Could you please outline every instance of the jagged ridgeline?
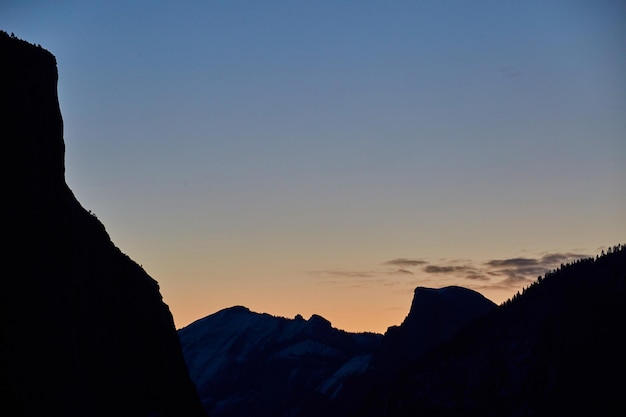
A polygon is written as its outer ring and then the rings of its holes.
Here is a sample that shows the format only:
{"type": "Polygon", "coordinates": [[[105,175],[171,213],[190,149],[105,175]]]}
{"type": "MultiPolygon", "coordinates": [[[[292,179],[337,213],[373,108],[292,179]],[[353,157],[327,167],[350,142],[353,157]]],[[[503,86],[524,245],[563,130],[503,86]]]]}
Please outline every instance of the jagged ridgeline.
{"type": "Polygon", "coordinates": [[[114,246],[101,223],[80,205],[65,182],[63,124],[57,96],[57,69],[55,57],[44,49],[2,32],[0,36],[0,99],[2,103],[0,120],[5,184],[3,201],[4,273],[1,278],[0,303],[0,416],[81,416],[206,416],[187,371],[172,317],[159,292],[158,284],[139,266],[114,246]]]}
{"type": "Polygon", "coordinates": [[[459,287],[417,288],[408,315],[401,325],[390,327],[384,335],[349,333],[333,328],[329,322],[318,316],[290,319],[255,313],[244,307],[228,308],[199,320],[179,331],[184,354],[206,410],[214,417],[239,416],[372,416],[460,416],[579,415],[626,415],[621,395],[624,385],[619,381],[626,371],[625,344],[622,334],[626,312],[626,249],[618,244],[596,258],[580,259],[547,273],[510,300],[498,306],[474,291],[459,287]]]}

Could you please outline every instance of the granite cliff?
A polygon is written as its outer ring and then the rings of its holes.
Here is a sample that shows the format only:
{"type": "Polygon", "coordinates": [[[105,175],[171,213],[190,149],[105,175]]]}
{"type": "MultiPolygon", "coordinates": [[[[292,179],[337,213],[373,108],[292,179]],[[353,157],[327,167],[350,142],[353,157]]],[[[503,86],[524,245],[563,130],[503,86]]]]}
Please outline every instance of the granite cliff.
{"type": "Polygon", "coordinates": [[[2,103],[0,129],[3,146],[3,169],[5,181],[3,227],[5,232],[4,273],[0,281],[0,414],[7,416],[205,416],[186,367],[171,313],[162,299],[157,282],[114,245],[100,221],[81,206],[65,182],[63,124],[57,96],[57,69],[55,57],[45,49],[0,32],[0,99],[2,103]]]}

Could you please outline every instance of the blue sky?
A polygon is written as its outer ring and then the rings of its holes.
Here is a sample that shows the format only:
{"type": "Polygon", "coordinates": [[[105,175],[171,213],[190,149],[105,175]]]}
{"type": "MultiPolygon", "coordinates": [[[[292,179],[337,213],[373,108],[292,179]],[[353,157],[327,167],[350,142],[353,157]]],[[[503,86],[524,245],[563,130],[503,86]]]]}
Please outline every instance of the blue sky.
{"type": "Polygon", "coordinates": [[[48,49],[58,58],[59,97],[65,125],[66,180],[81,203],[103,222],[115,243],[157,280],[179,326],[238,303],[257,311],[286,316],[320,314],[344,330],[383,330],[405,318],[415,286],[464,285],[478,290],[498,303],[511,296],[555,260],[598,253],[603,246],[625,242],[626,213],[626,6],[621,1],[279,1],[81,2],[5,1],[0,7],[0,29],[48,49]]]}

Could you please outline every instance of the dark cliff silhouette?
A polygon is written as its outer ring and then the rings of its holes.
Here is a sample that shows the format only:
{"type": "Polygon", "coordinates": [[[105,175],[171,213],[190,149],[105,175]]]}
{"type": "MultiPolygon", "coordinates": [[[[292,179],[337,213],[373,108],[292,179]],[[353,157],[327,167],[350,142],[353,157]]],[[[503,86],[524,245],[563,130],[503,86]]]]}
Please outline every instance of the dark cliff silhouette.
{"type": "Polygon", "coordinates": [[[0,283],[0,414],[6,416],[168,416],[177,417],[205,415],[187,371],[172,317],[159,292],[158,284],[138,265],[114,246],[101,223],[79,204],[65,182],[63,124],[57,96],[57,70],[55,57],[48,51],[2,32],[0,36],[0,97],[2,101],[0,127],[3,148],[4,196],[3,201],[4,271],[0,283]]]}
{"type": "Polygon", "coordinates": [[[530,286],[494,311],[472,322],[455,337],[428,354],[414,361],[406,363],[404,369],[393,383],[368,393],[367,400],[351,415],[366,416],[498,416],[552,416],[583,415],[626,416],[626,403],[623,399],[626,370],[626,340],[623,333],[626,320],[626,247],[618,244],[601,256],[574,261],[546,274],[530,286]]]}
{"type": "Polygon", "coordinates": [[[412,304],[407,316],[401,325],[388,328],[381,347],[374,358],[374,366],[379,372],[390,375],[403,368],[406,363],[419,357],[454,336],[466,324],[496,309],[497,305],[477,292],[466,288],[455,286],[451,286],[438,289],[419,287],[415,289],[412,304]]]}
{"type": "Polygon", "coordinates": [[[318,400],[307,408],[312,411],[307,416],[321,415],[342,417],[350,414],[369,398],[372,392],[385,391],[387,387],[392,386],[408,365],[418,360],[448,341],[454,339],[464,328],[480,318],[497,310],[497,305],[475,291],[455,285],[437,289],[421,287],[416,287],[408,315],[399,326],[391,326],[386,331],[380,345],[373,353],[373,357],[366,371],[360,374],[348,376],[343,382],[342,388],[332,400],[325,402],[318,400]]]}

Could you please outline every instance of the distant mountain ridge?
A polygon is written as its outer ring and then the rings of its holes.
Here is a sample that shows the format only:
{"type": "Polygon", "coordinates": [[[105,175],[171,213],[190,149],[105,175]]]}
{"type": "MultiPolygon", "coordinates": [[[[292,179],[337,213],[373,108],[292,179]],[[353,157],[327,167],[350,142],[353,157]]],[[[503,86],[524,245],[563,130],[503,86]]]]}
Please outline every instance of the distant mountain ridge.
{"type": "Polygon", "coordinates": [[[350,333],[333,328],[327,320],[315,314],[305,321],[301,316],[291,319],[255,313],[244,307],[238,306],[225,309],[199,320],[180,330],[179,335],[190,374],[197,387],[206,410],[211,416],[268,416],[285,415],[298,416],[313,415],[325,408],[339,403],[334,401],[343,395],[344,385],[350,380],[373,372],[372,363],[377,364],[374,369],[383,369],[388,380],[391,376],[386,369],[390,354],[395,364],[422,354],[450,337],[467,322],[497,307],[476,291],[458,287],[430,289],[416,288],[412,309],[402,325],[391,328],[384,336],[370,333],[350,333]]]}
{"type": "Polygon", "coordinates": [[[252,312],[245,307],[235,306],[218,312],[192,323],[178,331],[190,374],[197,387],[206,410],[214,417],[241,415],[267,416],[282,415],[288,411],[297,413],[309,396],[324,395],[336,389],[336,385],[341,383],[342,373],[358,373],[371,360],[371,353],[383,336],[370,333],[349,333],[332,328],[330,322],[316,314],[307,320],[300,316],[290,319],[252,312]]]}
{"type": "Polygon", "coordinates": [[[626,318],[626,247],[618,244],[596,258],[581,259],[549,272],[507,302],[497,306],[476,292],[460,287],[436,289],[417,287],[408,316],[400,326],[391,326],[383,336],[351,334],[335,329],[322,317],[288,319],[250,312],[245,306],[226,309],[198,321],[179,331],[184,354],[193,379],[198,382],[205,407],[214,417],[239,416],[346,417],[429,416],[544,416],[584,414],[610,416],[626,416],[626,405],[621,399],[626,371],[626,343],[621,334],[626,318]],[[354,337],[365,337],[354,344],[354,337]],[[353,348],[344,350],[345,343],[353,348]]]}

